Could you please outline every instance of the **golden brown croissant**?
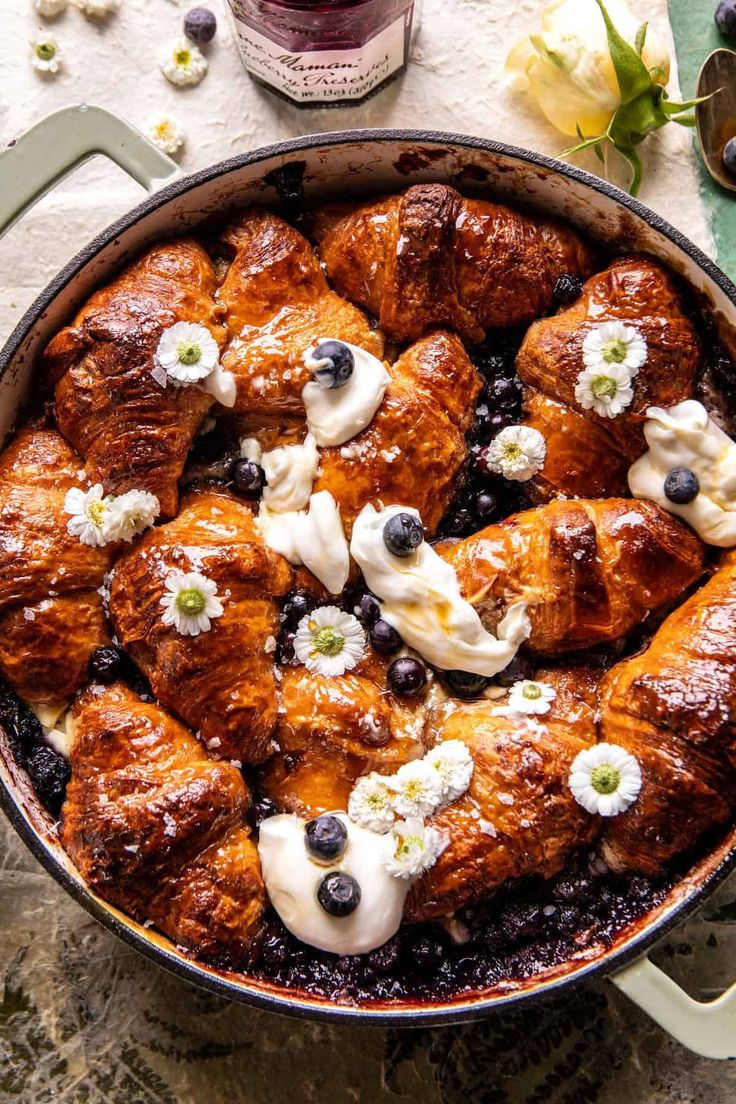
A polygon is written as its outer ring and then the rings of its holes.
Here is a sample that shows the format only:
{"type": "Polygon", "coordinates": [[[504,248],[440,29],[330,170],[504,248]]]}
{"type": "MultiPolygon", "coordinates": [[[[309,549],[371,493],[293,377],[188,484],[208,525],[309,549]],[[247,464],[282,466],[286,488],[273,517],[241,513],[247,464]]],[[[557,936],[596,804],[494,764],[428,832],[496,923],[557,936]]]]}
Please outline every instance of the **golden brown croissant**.
{"type": "Polygon", "coordinates": [[[538,677],[556,688],[557,695],[548,714],[527,718],[493,715],[494,703],[487,701],[439,707],[427,727],[427,742],[432,745],[451,739],[463,741],[473,754],[474,768],[468,792],[432,817],[430,823],[449,834],[449,845],[433,867],[412,887],[405,914],[408,920],[417,921],[448,916],[462,906],[489,895],[508,879],[530,874],[550,876],[559,871],[571,850],[592,840],[599,823],[576,802],[567,784],[571,763],[578,753],[595,742],[595,689],[599,674],[588,668],[576,668],[570,671],[541,671],[538,677]]]}
{"type": "Polygon", "coordinates": [[[303,356],[322,339],[335,338],[363,348],[378,357],[383,357],[384,343],[382,335],[371,327],[361,311],[331,290],[312,247],[303,236],[277,216],[260,208],[250,208],[229,224],[222,237],[222,246],[234,256],[218,294],[218,301],[226,308],[228,333],[231,342],[223,359],[223,367],[235,375],[237,382],[236,411],[254,411],[260,415],[276,412],[304,412],[300,391],[312,377],[303,356]]]}
{"type": "Polygon", "coordinates": [[[526,422],[546,436],[547,454],[543,470],[528,486],[538,502],[558,494],[586,496],[626,494],[628,466],[645,450],[643,431],[646,409],[652,405],[667,407],[691,396],[700,353],[695,327],[685,312],[672,278],[653,259],[639,255],[618,258],[607,268],[587,281],[577,302],[562,312],[534,323],[527,332],[516,359],[517,372],[525,385],[526,422]],[[633,381],[633,402],[613,418],[601,417],[592,410],[585,410],[574,395],[579,374],[584,370],[583,342],[595,325],[616,320],[634,327],[647,343],[647,358],[633,381]]]}
{"type": "Polygon", "coordinates": [[[646,650],[614,667],[601,684],[601,739],[625,748],[638,759],[644,781],[637,801],[625,812],[608,821],[603,839],[603,854],[613,868],[656,873],[669,858],[693,845],[706,829],[729,819],[736,801],[736,552],[729,552],[712,578],[664,621],[646,650]]]}
{"type": "Polygon", "coordinates": [[[199,243],[186,239],[156,245],[106,287],[94,294],[69,326],[53,338],[45,353],[46,369],[59,381],[56,388],[56,417],[60,431],[86,459],[90,479],[101,482],[108,493],[120,493],[134,488],[156,494],[164,517],[177,513],[177,482],[196,431],[214,399],[196,386],[163,386],[153,377],[154,355],[163,329],[181,321],[205,325],[221,347],[225,336],[213,298],[216,285],[212,264],[199,243]]]}
{"type": "Polygon", "coordinates": [[[229,763],[212,762],[194,737],[158,705],[143,702],[122,683],[106,687],[92,685],[74,706],[70,781],[61,821],[61,841],[86,881],[106,900],[129,911],[134,917],[149,919],[178,943],[206,957],[244,958],[260,932],[266,903],[257,850],[243,819],[250,799],[241,773],[229,763]]]}
{"type": "Polygon", "coordinates": [[[118,560],[111,577],[110,614],[120,640],[150,680],[156,697],[194,729],[214,756],[255,763],[268,756],[277,709],[272,657],[279,621],[275,598],[284,595],[291,586],[292,570],[285,560],[266,546],[256,528],[250,508],[225,492],[202,491],[191,493],[184,501],[176,520],[150,531],[118,560]],[[165,582],[171,573],[200,573],[215,583],[224,613],[212,620],[210,629],[195,636],[181,635],[176,627],[164,625],[161,599],[165,593],[165,582]]]}
{"type": "Polygon", "coordinates": [[[557,500],[512,516],[456,543],[439,545],[438,550],[456,570],[463,596],[477,608],[485,625],[493,631],[510,604],[525,601],[532,628],[529,644],[537,653],[550,654],[587,647],[621,637],[646,618],[650,611],[676,600],[701,574],[704,550],[694,532],[659,507],[645,500],[608,499],[604,500],[557,500]]]}
{"type": "Polygon", "coordinates": [[[109,639],[99,590],[109,563],[109,549],[86,546],[67,530],[68,515],[64,511],[65,492],[79,484],[80,461],[57,432],[28,429],[19,434],[0,458],[0,670],[18,693],[33,704],[61,704],[84,682],[91,653],[109,639]]]}
{"type": "Polygon", "coordinates": [[[366,307],[389,337],[399,341],[414,340],[435,326],[446,326],[473,343],[481,340],[487,328],[513,326],[531,321],[549,309],[556,280],[565,273],[587,276],[594,270],[594,251],[574,230],[548,219],[525,215],[488,201],[466,199],[444,184],[419,184],[403,193],[363,204],[331,204],[308,215],[308,230],[317,244],[329,278],[340,293],[366,307]]]}
{"type": "Polygon", "coordinates": [[[321,676],[302,668],[284,668],[280,685],[281,707],[274,738],[279,750],[260,771],[262,789],[282,810],[312,816],[325,812],[347,809],[348,798],[357,778],[374,770],[384,774],[393,773],[402,764],[425,753],[421,735],[423,702],[397,699],[387,691],[386,664],[376,653],[369,653],[354,670],[341,676],[321,676]]]}
{"type": "Polygon", "coordinates": [[[353,521],[366,503],[400,504],[417,508],[429,535],[433,535],[452,498],[455,479],[468,454],[465,435],[473,420],[475,401],[482,384],[460,341],[453,335],[439,330],[410,346],[390,369],[392,378],[383,401],[369,426],[345,445],[321,450],[321,473],[314,487],[315,492],[328,489],[339,504],[346,532],[350,534],[353,521]]]}

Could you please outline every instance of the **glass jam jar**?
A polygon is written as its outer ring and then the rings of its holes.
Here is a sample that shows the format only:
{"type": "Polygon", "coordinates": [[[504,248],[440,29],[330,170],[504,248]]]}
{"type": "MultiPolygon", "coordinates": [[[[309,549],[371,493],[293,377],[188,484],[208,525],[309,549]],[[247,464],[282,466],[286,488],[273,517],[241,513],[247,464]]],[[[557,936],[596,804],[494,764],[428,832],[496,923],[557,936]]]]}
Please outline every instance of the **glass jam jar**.
{"type": "Polygon", "coordinates": [[[257,82],[299,106],[354,104],[373,94],[404,70],[407,64],[412,37],[418,23],[418,3],[413,0],[228,0],[234,14],[240,50],[246,69],[257,82]]]}

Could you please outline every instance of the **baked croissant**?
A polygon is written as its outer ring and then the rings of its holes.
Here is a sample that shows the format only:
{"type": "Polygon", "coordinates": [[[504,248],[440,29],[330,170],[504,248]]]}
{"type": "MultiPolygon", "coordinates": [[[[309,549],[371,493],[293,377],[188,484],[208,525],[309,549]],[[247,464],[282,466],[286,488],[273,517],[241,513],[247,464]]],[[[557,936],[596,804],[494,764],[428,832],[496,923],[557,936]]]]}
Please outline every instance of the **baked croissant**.
{"type": "Polygon", "coordinates": [[[149,679],[156,697],[195,730],[213,755],[254,763],[268,756],[277,710],[272,656],[279,622],[276,600],[290,589],[293,571],[286,561],[266,546],[254,524],[251,509],[225,492],[192,492],[184,501],[176,519],[145,534],[116,564],[111,577],[109,611],[120,640],[149,679]],[[164,623],[161,601],[172,573],[200,573],[215,583],[224,613],[212,619],[210,629],[191,637],[164,623]]]}
{"type": "Polygon", "coordinates": [[[162,385],[154,377],[154,355],[163,330],[179,321],[205,325],[221,347],[225,336],[213,297],[216,285],[214,270],[206,252],[193,240],[185,239],[154,246],[111,283],[93,295],[69,326],[56,335],[45,351],[45,365],[52,378],[58,379],[55,409],[59,429],[86,460],[88,473],[93,482],[101,482],[108,493],[121,493],[134,488],[157,495],[163,516],[174,516],[177,506],[177,483],[197,429],[214,399],[195,386],[162,385]]]}
{"type": "Polygon", "coordinates": [[[320,473],[313,491],[329,490],[340,506],[343,523],[349,536],[353,522],[366,503],[400,504],[417,508],[429,535],[433,535],[452,498],[455,480],[467,456],[466,433],[470,427],[481,382],[459,339],[451,334],[440,330],[411,345],[390,369],[392,378],[383,401],[369,426],[344,446],[320,450],[320,473]]]}
{"type": "Polygon", "coordinates": [[[235,375],[237,382],[236,411],[264,414],[304,412],[300,391],[312,377],[304,359],[306,353],[324,338],[335,338],[356,345],[381,358],[384,350],[383,336],[371,327],[362,312],[330,289],[311,244],[297,231],[271,212],[255,207],[245,211],[229,224],[222,236],[221,245],[233,257],[217,297],[226,311],[230,344],[222,362],[224,368],[235,375]]]}
{"type": "Polygon", "coordinates": [[[587,668],[542,672],[537,676],[556,688],[557,695],[548,714],[527,718],[494,714],[495,703],[487,701],[438,707],[428,723],[426,737],[431,746],[446,740],[460,740],[471,750],[475,766],[468,791],[434,816],[429,823],[449,834],[449,845],[432,868],[415,883],[408,898],[405,917],[413,922],[448,916],[465,905],[487,896],[509,879],[531,874],[549,877],[561,869],[570,851],[591,841],[598,830],[598,819],[590,815],[575,801],[567,782],[574,756],[596,742],[595,713],[595,689],[600,673],[587,668]]]}
{"type": "Polygon", "coordinates": [[[402,764],[425,753],[421,737],[423,702],[396,698],[388,692],[386,680],[387,663],[374,653],[366,656],[354,670],[341,676],[323,676],[300,668],[284,668],[280,685],[281,709],[274,739],[279,749],[260,770],[261,789],[284,811],[312,817],[324,812],[347,809],[348,799],[357,778],[374,770],[384,774],[393,773],[402,764]]]}
{"type": "Polygon", "coordinates": [[[51,705],[64,703],[84,682],[91,653],[109,639],[99,590],[109,563],[109,550],[84,544],[66,528],[69,517],[64,511],[66,491],[79,484],[80,461],[56,431],[28,429],[20,433],[0,457],[0,672],[29,703],[51,705]]]}
{"type": "Polygon", "coordinates": [[[559,500],[516,514],[457,543],[439,545],[437,550],[455,568],[463,596],[476,607],[485,625],[493,632],[510,604],[525,601],[531,625],[529,646],[538,653],[553,654],[615,640],[643,621],[651,611],[676,600],[702,572],[704,548],[692,531],[652,502],[609,498],[605,500],[559,500]]]}
{"type": "Polygon", "coordinates": [[[447,326],[472,343],[481,341],[487,328],[525,324],[550,309],[556,280],[565,273],[587,276],[594,270],[595,253],[575,231],[552,220],[529,215],[483,200],[466,199],[447,185],[433,183],[411,186],[406,192],[362,204],[348,203],[326,205],[306,217],[308,231],[317,245],[329,278],[340,293],[365,307],[377,319],[387,336],[398,341],[411,341],[437,326],[447,326]]]}
{"type": "Polygon", "coordinates": [[[266,899],[257,851],[244,820],[250,797],[239,770],[230,764],[210,761],[195,737],[157,705],[143,702],[122,683],[106,687],[92,685],[72,708],[71,776],[61,817],[60,840],[88,884],[107,900],[137,917],[150,919],[176,942],[207,958],[244,959],[261,931],[266,899]]]}
{"type": "Polygon", "coordinates": [[[700,355],[699,342],[692,320],[685,314],[679,294],[670,275],[651,258],[641,255],[617,258],[608,268],[588,279],[578,300],[566,310],[534,323],[527,332],[516,359],[517,371],[525,386],[526,423],[539,430],[546,439],[547,453],[543,471],[528,484],[533,497],[540,502],[559,494],[592,497],[627,493],[627,468],[646,448],[643,433],[646,409],[652,405],[666,407],[692,396],[700,355]],[[616,320],[634,327],[647,343],[646,360],[634,378],[632,402],[612,419],[583,408],[574,394],[579,374],[584,370],[583,341],[595,326],[616,320]]]}
{"type": "Polygon", "coordinates": [[[667,860],[693,845],[705,830],[730,818],[736,799],[736,552],[726,553],[713,577],[664,621],[646,650],[614,667],[601,684],[601,739],[625,748],[638,759],[644,781],[637,801],[627,811],[608,821],[602,842],[604,856],[613,869],[656,873],[667,860]]]}

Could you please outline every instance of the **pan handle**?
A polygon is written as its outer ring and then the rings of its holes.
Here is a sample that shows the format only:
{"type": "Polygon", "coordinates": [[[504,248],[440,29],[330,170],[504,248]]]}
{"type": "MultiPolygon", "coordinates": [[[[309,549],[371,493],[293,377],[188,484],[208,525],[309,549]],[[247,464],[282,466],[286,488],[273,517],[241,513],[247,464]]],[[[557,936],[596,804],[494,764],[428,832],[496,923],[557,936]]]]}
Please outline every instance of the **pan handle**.
{"type": "Polygon", "coordinates": [[[712,1001],[700,1002],[693,999],[661,969],[644,956],[611,976],[610,981],[681,1044],[699,1055],[713,1059],[736,1058],[736,983],[712,1001]]]}
{"type": "Polygon", "coordinates": [[[43,118],[0,153],[0,236],[6,232],[24,213],[69,172],[95,154],[102,154],[113,160],[149,192],[178,175],[178,166],[137,130],[117,115],[98,106],[82,104],[76,104],[61,109],[43,118]]]}

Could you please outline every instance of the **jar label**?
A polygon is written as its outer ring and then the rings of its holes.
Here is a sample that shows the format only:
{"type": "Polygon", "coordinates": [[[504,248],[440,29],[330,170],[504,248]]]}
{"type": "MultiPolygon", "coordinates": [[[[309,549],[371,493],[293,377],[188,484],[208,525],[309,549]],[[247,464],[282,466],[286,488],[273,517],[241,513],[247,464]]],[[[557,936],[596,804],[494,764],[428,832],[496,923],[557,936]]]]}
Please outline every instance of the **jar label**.
{"type": "Polygon", "coordinates": [[[246,67],[250,73],[277,89],[294,101],[304,103],[361,99],[391,76],[405,62],[405,15],[400,17],[360,47],[352,49],[291,52],[239,19],[234,8],[241,52],[246,67]]]}

